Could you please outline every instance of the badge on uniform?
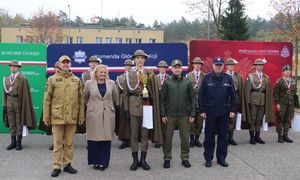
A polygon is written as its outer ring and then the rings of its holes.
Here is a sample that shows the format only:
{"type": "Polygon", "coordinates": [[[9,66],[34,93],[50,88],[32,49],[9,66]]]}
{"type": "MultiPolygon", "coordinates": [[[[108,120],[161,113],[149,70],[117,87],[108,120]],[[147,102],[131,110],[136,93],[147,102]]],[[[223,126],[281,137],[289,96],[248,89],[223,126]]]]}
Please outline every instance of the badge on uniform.
{"type": "Polygon", "coordinates": [[[77,82],[77,79],[73,78],[72,77],[72,82],[77,82]]]}
{"type": "Polygon", "coordinates": [[[56,82],[61,82],[62,80],[62,78],[58,78],[57,77],[56,82]]]}

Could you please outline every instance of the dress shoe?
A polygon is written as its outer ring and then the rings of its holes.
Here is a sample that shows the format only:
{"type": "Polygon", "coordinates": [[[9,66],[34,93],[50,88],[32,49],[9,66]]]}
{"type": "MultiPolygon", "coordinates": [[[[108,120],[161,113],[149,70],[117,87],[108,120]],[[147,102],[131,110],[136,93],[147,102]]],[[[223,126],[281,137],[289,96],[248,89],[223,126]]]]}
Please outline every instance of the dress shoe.
{"type": "Polygon", "coordinates": [[[78,171],[74,169],[71,165],[72,164],[68,164],[65,168],[64,166],[64,172],[67,172],[71,174],[76,174],[77,172],[78,171]]]}
{"type": "Polygon", "coordinates": [[[155,148],[159,148],[163,145],[159,144],[155,144],[154,148],[155,146],[155,148]]]}
{"type": "Polygon", "coordinates": [[[51,172],[51,177],[58,177],[61,172],[61,169],[54,169],[52,173],[51,172]]]}
{"type": "Polygon", "coordinates": [[[129,146],[124,142],[123,141],[119,147],[119,149],[124,149],[129,146]]]}
{"type": "Polygon", "coordinates": [[[53,145],[49,147],[49,150],[52,151],[53,150],[53,146],[55,145],[53,145]]]}
{"type": "Polygon", "coordinates": [[[228,163],[224,160],[225,161],[217,161],[217,163],[224,167],[228,167],[228,163]]]}
{"type": "Polygon", "coordinates": [[[100,168],[100,166],[99,165],[95,165],[92,167],[96,170],[99,170],[100,168]]]}
{"type": "Polygon", "coordinates": [[[166,168],[170,168],[170,160],[164,160],[164,162],[163,167],[166,168]]]}
{"type": "Polygon", "coordinates": [[[212,166],[212,162],[210,161],[206,161],[205,163],[205,167],[211,167],[212,166]]]}
{"type": "Polygon", "coordinates": [[[181,164],[186,168],[190,168],[191,166],[190,162],[187,160],[183,160],[181,164]]]}
{"type": "Polygon", "coordinates": [[[100,171],[104,171],[107,167],[107,166],[100,165],[100,171]]]}
{"type": "Polygon", "coordinates": [[[283,141],[289,143],[293,143],[293,140],[291,139],[286,135],[284,136],[283,137],[283,141]]]}

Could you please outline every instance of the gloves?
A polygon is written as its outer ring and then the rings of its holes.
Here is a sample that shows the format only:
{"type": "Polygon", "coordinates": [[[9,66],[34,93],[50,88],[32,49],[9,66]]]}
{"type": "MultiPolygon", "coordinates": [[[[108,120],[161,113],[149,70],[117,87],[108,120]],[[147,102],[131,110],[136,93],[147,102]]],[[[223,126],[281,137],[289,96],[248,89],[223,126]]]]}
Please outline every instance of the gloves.
{"type": "Polygon", "coordinates": [[[130,122],[130,115],[128,110],[126,111],[125,112],[125,120],[128,122],[130,122]]]}

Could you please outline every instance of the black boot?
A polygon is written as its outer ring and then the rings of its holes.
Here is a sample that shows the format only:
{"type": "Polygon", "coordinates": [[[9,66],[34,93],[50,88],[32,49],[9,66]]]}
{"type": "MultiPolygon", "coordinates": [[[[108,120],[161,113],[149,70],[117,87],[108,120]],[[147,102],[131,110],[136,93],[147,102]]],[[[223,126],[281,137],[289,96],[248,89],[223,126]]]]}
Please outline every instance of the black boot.
{"type": "Polygon", "coordinates": [[[238,144],[234,141],[233,136],[233,131],[229,131],[228,142],[230,145],[236,145],[238,144]]]}
{"type": "Polygon", "coordinates": [[[16,148],[17,151],[22,150],[22,135],[18,135],[17,137],[16,148]]]}
{"type": "Polygon", "coordinates": [[[129,146],[127,144],[124,140],[121,145],[120,144],[119,149],[123,149],[129,146]]]}
{"type": "Polygon", "coordinates": [[[195,140],[194,135],[190,135],[190,146],[192,149],[195,145],[195,140]]]}
{"type": "Polygon", "coordinates": [[[12,150],[12,149],[16,148],[16,136],[11,136],[11,141],[10,145],[8,145],[6,149],[8,150],[12,150]]]}
{"type": "Polygon", "coordinates": [[[255,135],[255,141],[260,144],[265,144],[265,140],[264,142],[260,137],[260,132],[256,132],[255,135]]]}
{"type": "Polygon", "coordinates": [[[138,152],[136,151],[134,152],[132,152],[133,162],[131,166],[130,165],[130,170],[134,171],[135,169],[136,171],[139,165],[138,158],[138,152]]]}
{"type": "Polygon", "coordinates": [[[49,148],[49,150],[51,150],[52,152],[54,145],[51,145],[49,148]]]}
{"type": "Polygon", "coordinates": [[[278,143],[284,143],[282,134],[280,133],[278,133],[278,143]]]}
{"type": "Polygon", "coordinates": [[[293,143],[293,140],[288,137],[287,133],[285,133],[283,137],[283,141],[289,143],[293,143]]]}
{"type": "Polygon", "coordinates": [[[254,135],[254,131],[250,131],[249,134],[250,132],[250,144],[255,145],[256,143],[254,135]]]}
{"type": "Polygon", "coordinates": [[[195,138],[195,142],[194,140],[195,146],[199,147],[203,147],[202,143],[199,141],[199,135],[196,135],[195,138]]]}
{"type": "Polygon", "coordinates": [[[147,164],[146,159],[147,152],[141,152],[140,165],[144,170],[150,170],[150,166],[147,164]]]}

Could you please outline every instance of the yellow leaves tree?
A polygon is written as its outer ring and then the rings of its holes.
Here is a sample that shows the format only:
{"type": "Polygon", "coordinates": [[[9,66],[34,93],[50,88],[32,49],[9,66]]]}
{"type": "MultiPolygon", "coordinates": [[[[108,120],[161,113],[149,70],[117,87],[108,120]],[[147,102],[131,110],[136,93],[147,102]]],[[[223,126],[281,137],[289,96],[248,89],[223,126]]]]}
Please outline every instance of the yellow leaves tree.
{"type": "Polygon", "coordinates": [[[274,18],[277,24],[277,28],[274,31],[274,33],[279,35],[282,39],[292,41],[294,45],[295,49],[295,61],[296,65],[295,74],[295,78],[297,78],[298,64],[298,45],[300,38],[300,15],[299,10],[300,2],[297,1],[299,0],[271,0],[271,3],[273,7],[277,12],[277,13],[274,18]]]}
{"type": "Polygon", "coordinates": [[[66,35],[63,33],[62,28],[60,25],[59,16],[55,13],[51,11],[46,12],[42,9],[40,9],[30,20],[30,27],[27,32],[27,36],[26,41],[28,41],[36,43],[47,43],[45,44],[52,43],[62,43],[64,38],[66,35]]]}

